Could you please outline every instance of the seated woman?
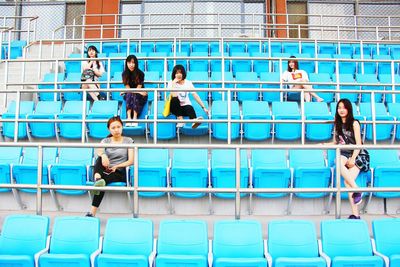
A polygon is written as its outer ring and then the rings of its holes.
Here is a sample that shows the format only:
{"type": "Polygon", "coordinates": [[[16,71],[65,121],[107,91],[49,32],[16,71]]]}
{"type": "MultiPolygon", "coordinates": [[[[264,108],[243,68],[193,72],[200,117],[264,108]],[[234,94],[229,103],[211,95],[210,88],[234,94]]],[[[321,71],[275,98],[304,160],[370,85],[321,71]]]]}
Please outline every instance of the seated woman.
{"type": "MultiPolygon", "coordinates": [[[[95,151],[98,157],[95,163],[94,170],[94,176],[95,182],[94,186],[102,187],[115,182],[126,182],[126,167],[131,166],[134,161],[134,153],[133,148],[126,148],[111,147],[107,148],[99,148],[95,151]]],[[[109,136],[101,141],[102,144],[131,144],[134,142],[131,138],[122,135],[123,124],[119,116],[109,118],[107,124],[110,134],[109,136]]],[[[86,214],[87,217],[94,217],[101,202],[104,195],[104,191],[93,191],[94,196],[92,203],[91,211],[86,214]]]]}
{"type": "MultiPolygon", "coordinates": [[[[124,84],[126,88],[137,88],[137,91],[133,91],[127,92],[125,96],[127,117],[128,120],[136,120],[141,113],[148,99],[148,93],[144,91],[139,91],[139,88],[144,88],[144,74],[139,68],[138,61],[137,57],[133,55],[129,55],[126,59],[124,72],[122,74],[122,79],[124,84]]],[[[137,122],[131,123],[127,122],[126,126],[136,127],[139,124],[137,122]]],[[[124,92],[120,95],[125,94],[124,92]]]]}
{"type": "MultiPolygon", "coordinates": [[[[189,92],[186,91],[189,89],[194,89],[193,83],[186,79],[186,71],[182,65],[176,65],[173,69],[171,79],[168,84],[168,88],[170,91],[171,95],[170,112],[176,116],[178,120],[183,120],[183,116],[188,116],[191,120],[198,119],[202,119],[202,117],[197,117],[196,113],[193,107],[189,98],[189,92]]],[[[207,114],[208,111],[200,98],[195,91],[190,92],[196,101],[202,108],[207,114]]],[[[194,129],[198,127],[201,123],[198,121],[192,123],[192,128],[194,129]]],[[[180,122],[175,126],[179,128],[183,127],[185,123],[180,122]]]]}
{"type": "MultiPolygon", "coordinates": [[[[91,70],[93,72],[93,76],[82,81],[86,82],[81,85],[82,89],[99,89],[101,85],[97,84],[89,84],[89,83],[94,81],[98,81],[99,77],[101,77],[105,71],[104,67],[101,61],[95,59],[98,57],[98,51],[96,47],[94,46],[89,46],[87,52],[88,61],[83,61],[81,65],[82,65],[82,72],[85,73],[89,74],[88,70],[91,70]]],[[[104,100],[106,98],[99,94],[99,92],[95,92],[94,91],[90,92],[87,92],[94,101],[100,100],[104,100]]]]}
{"type": "MultiPolygon", "coordinates": [[[[288,67],[286,71],[282,74],[282,81],[287,82],[309,82],[308,75],[304,70],[299,70],[298,67],[298,61],[293,59],[288,62],[288,67]]],[[[322,102],[323,98],[319,97],[316,93],[312,92],[305,92],[304,95],[304,99],[307,103],[312,101],[312,96],[316,98],[318,102],[322,102]]],[[[308,89],[306,90],[312,89],[312,85],[298,84],[289,84],[289,88],[292,89],[308,89]]],[[[292,58],[296,58],[293,56],[289,57],[292,58]]]]}

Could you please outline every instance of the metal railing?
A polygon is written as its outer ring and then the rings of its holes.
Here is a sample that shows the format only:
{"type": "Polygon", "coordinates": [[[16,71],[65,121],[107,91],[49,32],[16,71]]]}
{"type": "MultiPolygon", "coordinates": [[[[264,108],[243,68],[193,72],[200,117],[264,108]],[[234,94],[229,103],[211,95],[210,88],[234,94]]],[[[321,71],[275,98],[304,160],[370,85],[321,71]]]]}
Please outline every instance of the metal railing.
{"type": "Polygon", "coordinates": [[[12,24],[12,32],[14,36],[12,39],[14,40],[18,40],[22,37],[21,36],[22,33],[26,33],[27,37],[26,39],[28,44],[31,42],[36,40],[37,21],[39,17],[37,16],[0,16],[0,24],[4,27],[9,27],[10,23],[12,24]],[[23,25],[27,28],[22,28],[21,24],[22,25],[23,25]]]}

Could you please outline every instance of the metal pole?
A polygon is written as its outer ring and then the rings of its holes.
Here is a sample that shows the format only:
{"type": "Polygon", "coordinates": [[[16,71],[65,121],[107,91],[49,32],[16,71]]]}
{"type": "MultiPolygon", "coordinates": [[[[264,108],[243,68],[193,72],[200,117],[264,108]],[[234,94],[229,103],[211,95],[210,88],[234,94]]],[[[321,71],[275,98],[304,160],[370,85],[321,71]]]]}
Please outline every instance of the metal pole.
{"type": "Polygon", "coordinates": [[[36,202],[36,215],[42,215],[42,187],[41,189],[42,182],[42,178],[43,158],[43,149],[42,145],[39,145],[38,148],[38,156],[37,183],[36,202]]]}
{"type": "Polygon", "coordinates": [[[335,217],[336,219],[340,219],[341,215],[341,176],[340,172],[341,166],[340,162],[341,160],[340,149],[338,148],[334,151],[336,151],[336,185],[337,189],[336,194],[336,200],[335,213],[335,217]]]}
{"type": "Polygon", "coordinates": [[[235,166],[236,188],[235,197],[235,219],[239,220],[240,218],[241,203],[240,192],[240,168],[240,148],[236,148],[235,151],[235,159],[236,157],[235,166]]]}
{"type": "Polygon", "coordinates": [[[139,203],[138,186],[139,188],[138,181],[138,147],[135,147],[134,150],[134,170],[133,189],[134,187],[133,196],[133,216],[134,218],[138,218],[139,214],[139,203]]]}

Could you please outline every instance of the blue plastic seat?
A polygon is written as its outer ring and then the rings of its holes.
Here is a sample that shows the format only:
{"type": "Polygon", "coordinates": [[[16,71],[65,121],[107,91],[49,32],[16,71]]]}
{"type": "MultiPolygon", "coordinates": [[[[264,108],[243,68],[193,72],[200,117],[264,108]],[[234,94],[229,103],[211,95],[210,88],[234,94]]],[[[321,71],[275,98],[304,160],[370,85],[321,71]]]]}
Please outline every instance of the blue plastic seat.
{"type": "MultiPolygon", "coordinates": [[[[38,97],[40,101],[55,101],[60,99],[60,97],[58,93],[48,93],[42,93],[38,92],[38,97]]],[[[56,87],[55,84],[39,84],[37,89],[60,89],[61,87],[59,83],[56,87]]],[[[55,73],[46,73],[43,78],[42,82],[46,82],[47,83],[51,82],[55,83],[55,73]]],[[[64,73],[58,73],[57,76],[57,82],[63,82],[64,80],[64,73]]]]}
{"type": "MultiPolygon", "coordinates": [[[[62,101],[39,101],[36,106],[35,110],[33,114],[28,114],[27,119],[35,120],[36,119],[55,119],[57,114],[61,112],[62,105],[62,101]]],[[[54,122],[36,122],[32,121],[28,123],[28,136],[38,138],[49,138],[58,137],[58,132],[57,134],[56,126],[54,122]]]]}
{"type": "MultiPolygon", "coordinates": [[[[89,168],[92,164],[93,160],[93,148],[60,148],[59,150],[58,163],[51,166],[50,173],[50,177],[52,181],[55,185],[77,185],[81,186],[86,184],[88,180],[89,172],[89,168]]],[[[72,195],[76,195],[83,194],[87,191],[81,190],[68,190],[58,189],[57,192],[61,194],[72,195]]]]}
{"type": "MultiPolygon", "coordinates": [[[[192,123],[185,123],[185,125],[184,126],[180,128],[178,133],[182,133],[183,135],[194,136],[198,136],[205,135],[209,134],[209,123],[205,122],[201,124],[195,129],[192,128],[192,123]]],[[[201,117],[204,119],[209,119],[208,115],[204,110],[197,102],[193,101],[192,100],[192,105],[194,109],[197,116],[197,117],[201,117]]],[[[204,107],[208,110],[208,104],[207,102],[203,102],[204,107]]],[[[189,119],[189,117],[184,116],[184,119],[189,119]]]]}
{"type": "MultiPolygon", "coordinates": [[[[64,138],[71,139],[77,139],[82,137],[82,124],[81,120],[82,120],[83,105],[83,101],[66,101],[63,109],[62,113],[58,114],[57,117],[59,119],[72,120],[73,118],[77,122],[59,122],[58,124],[59,132],[59,136],[64,138]]],[[[86,114],[88,114],[90,105],[90,101],[86,101],[86,114]]]]}
{"type": "Polygon", "coordinates": [[[155,43],[155,52],[160,52],[169,53],[173,51],[173,42],[162,42],[160,41],[155,43]]]}
{"type": "MultiPolygon", "coordinates": [[[[390,74],[392,73],[391,62],[378,62],[377,65],[378,71],[378,75],[383,74],[390,74]]],[[[391,60],[391,56],[389,55],[375,55],[374,54],[373,59],[380,60],[391,60]]]]}
{"type": "MultiPolygon", "coordinates": [[[[344,93],[345,90],[354,90],[359,91],[360,87],[356,85],[341,85],[344,83],[355,83],[354,76],[351,74],[339,74],[339,85],[340,95],[339,99],[345,98],[349,99],[352,102],[358,102],[359,97],[359,93],[355,92],[348,93],[344,93]]],[[[336,74],[331,77],[333,78],[333,82],[335,83],[337,82],[336,78],[336,74]]]]}
{"type": "MultiPolygon", "coordinates": [[[[379,91],[383,91],[384,90],[384,86],[380,86],[377,78],[375,74],[356,74],[356,80],[361,86],[361,90],[372,90],[377,91],[375,94],[375,102],[377,103],[382,102],[383,96],[379,91]],[[379,85],[373,85],[369,86],[365,85],[361,85],[364,83],[375,83],[379,85]]],[[[371,94],[367,93],[363,93],[361,96],[361,102],[371,102],[371,94]]]]}
{"type": "MultiPolygon", "coordinates": [[[[159,88],[160,83],[155,83],[160,81],[160,76],[158,72],[154,72],[150,71],[151,72],[145,72],[145,80],[144,87],[147,88],[159,88]]],[[[148,101],[152,102],[154,99],[154,92],[148,91],[148,101]]]]}
{"type": "MultiPolygon", "coordinates": [[[[198,188],[207,188],[208,184],[208,153],[207,149],[174,149],[173,154],[172,164],[171,171],[171,186],[179,188],[179,187],[198,188]]],[[[191,198],[197,198],[205,196],[205,193],[191,192],[175,192],[174,195],[178,197],[191,198]]]]}
{"type": "Polygon", "coordinates": [[[27,41],[25,40],[12,40],[10,44],[10,59],[16,59],[20,57],[22,57],[23,53],[23,48],[27,45],[27,41]]]}
{"type": "MultiPolygon", "coordinates": [[[[394,128],[394,124],[376,124],[376,140],[380,141],[383,140],[390,140],[394,128]]],[[[384,104],[385,103],[375,103],[375,121],[394,121],[395,119],[394,117],[389,115],[384,104]]],[[[360,103],[359,107],[360,109],[360,114],[366,118],[366,120],[373,120],[372,113],[372,107],[371,103],[360,103]]],[[[366,124],[366,133],[365,138],[368,140],[373,140],[373,124],[366,124]]]]}
{"type": "MultiPolygon", "coordinates": [[[[190,72],[208,72],[209,70],[209,62],[207,58],[199,59],[194,59],[190,58],[189,63],[189,68],[190,72]]],[[[190,56],[191,57],[208,57],[208,52],[192,52],[190,56]]]]}
{"type": "MultiPolygon", "coordinates": [[[[107,120],[112,117],[118,115],[118,101],[108,100],[110,101],[96,101],[94,102],[91,110],[87,116],[87,119],[107,120]]],[[[95,138],[105,138],[109,133],[107,126],[107,121],[103,122],[87,122],[88,132],[88,136],[95,138]]]]}
{"type": "Polygon", "coordinates": [[[167,52],[154,52],[149,54],[146,62],[147,66],[146,70],[149,71],[155,71],[159,73],[159,74],[164,73],[165,68],[167,67],[166,62],[164,59],[168,55],[167,52]],[[152,59],[152,57],[157,57],[157,59],[152,59]]]}
{"type": "Polygon", "coordinates": [[[129,53],[128,52],[128,46],[127,42],[121,42],[120,44],[119,51],[120,53],[130,54],[136,54],[136,53],[138,49],[138,44],[139,43],[130,41],[129,46],[129,53]]]}
{"type": "Polygon", "coordinates": [[[64,101],[77,100],[82,100],[81,83],[81,73],[79,72],[70,72],[72,73],[68,73],[66,78],[63,82],[68,82],[71,84],[63,84],[61,85],[61,89],[75,89],[78,91],[72,92],[65,92],[63,93],[63,97],[64,101]]]}
{"type": "MultiPolygon", "coordinates": [[[[222,76],[222,72],[216,72],[216,71],[211,73],[211,76],[210,81],[220,81],[221,83],[215,83],[210,85],[211,88],[222,88],[222,76]]],[[[225,85],[224,83],[224,88],[234,88],[234,84],[228,82],[234,80],[232,72],[225,72],[224,75],[225,85]]],[[[214,91],[210,94],[212,95],[212,100],[227,100],[227,92],[222,92],[214,91]]],[[[232,97],[234,93],[235,92],[232,92],[232,97]]]]}
{"type": "MultiPolygon", "coordinates": [[[[167,183],[169,179],[169,153],[167,149],[139,149],[138,167],[139,175],[139,179],[138,181],[139,187],[167,187],[167,183]]],[[[139,196],[146,197],[160,197],[165,195],[165,192],[139,192],[139,196]]],[[[131,167],[130,174],[130,183],[134,185],[134,172],[133,167],[131,167]]]]}
{"type": "MultiPolygon", "coordinates": [[[[173,119],[177,118],[175,116],[171,114],[167,117],[164,117],[162,114],[165,104],[166,103],[163,101],[158,101],[157,108],[157,113],[158,113],[157,117],[159,121],[158,120],[157,127],[157,139],[164,140],[168,140],[176,138],[176,123],[173,122],[163,123],[159,120],[166,119],[173,119]]],[[[154,125],[152,121],[151,121],[154,117],[154,106],[156,105],[152,105],[151,110],[149,116],[149,121],[148,126],[150,137],[154,137],[154,125]]]]}
{"type": "MultiPolygon", "coordinates": [[[[253,71],[256,72],[259,77],[263,74],[261,73],[269,73],[270,71],[270,62],[269,60],[259,59],[253,59],[253,71]]],[[[267,58],[269,54],[260,52],[256,52],[250,55],[253,57],[267,58]]]]}
{"type": "Polygon", "coordinates": [[[145,53],[153,53],[155,49],[155,43],[150,41],[148,42],[140,42],[140,51],[138,52],[145,53]]]}
{"type": "MultiPolygon", "coordinates": [[[[19,108],[19,119],[25,119],[27,115],[32,113],[34,108],[34,102],[32,101],[20,101],[19,108]]],[[[2,128],[3,136],[10,138],[14,138],[15,124],[15,122],[2,122],[2,128]]],[[[1,115],[2,119],[15,119],[16,115],[16,102],[12,100],[7,108],[7,111],[1,115]]],[[[18,131],[17,133],[18,139],[27,137],[27,133],[26,122],[22,122],[18,123],[18,131]]]]}
{"type": "MultiPolygon", "coordinates": [[[[298,106],[296,102],[272,102],[272,115],[275,120],[300,120],[300,112],[298,106]]],[[[295,140],[300,138],[301,134],[301,124],[297,123],[276,123],[275,126],[275,138],[283,140],[295,140]]]]}
{"type": "MultiPolygon", "coordinates": [[[[38,151],[37,147],[25,147],[23,153],[22,160],[20,164],[15,164],[13,167],[13,178],[17,184],[37,184],[38,176],[37,174],[38,170],[38,151]]],[[[56,163],[57,149],[58,148],[48,147],[43,149],[42,174],[42,184],[49,184],[49,180],[48,171],[50,166],[56,163]]],[[[32,193],[36,193],[37,189],[24,189],[22,188],[18,190],[22,192],[32,193]]],[[[42,192],[47,192],[47,190],[43,190],[42,192]]]]}
{"type": "MultiPolygon", "coordinates": [[[[112,75],[114,75],[110,82],[110,89],[114,89],[121,88],[121,91],[115,91],[111,92],[111,99],[116,100],[117,100],[120,102],[124,101],[123,100],[123,96],[121,96],[121,92],[123,92],[125,87],[125,86],[122,81],[122,73],[120,72],[116,72],[112,75]]],[[[146,76],[145,77],[146,79],[146,76]]]]}
{"type": "MultiPolygon", "coordinates": [[[[65,61],[65,71],[67,76],[71,73],[81,73],[81,61],[65,61]]],[[[68,57],[68,58],[73,59],[81,59],[86,58],[81,54],[70,54],[68,57]]]]}
{"type": "MultiPolygon", "coordinates": [[[[236,154],[235,150],[231,149],[214,149],[211,153],[211,182],[213,188],[236,188],[236,154]]],[[[248,163],[246,150],[240,150],[240,188],[248,188],[249,182],[248,163]]],[[[215,196],[221,198],[235,198],[235,193],[214,193],[215,196]]],[[[243,197],[248,195],[244,193],[239,194],[243,197]]]]}
{"type": "Polygon", "coordinates": [[[114,77],[114,74],[120,72],[121,74],[124,70],[125,62],[126,55],[123,53],[110,53],[109,56],[109,58],[116,58],[110,60],[110,65],[108,71],[109,72],[111,77],[114,77]]]}
{"type": "MultiPolygon", "coordinates": [[[[332,82],[329,74],[327,73],[310,73],[309,76],[309,81],[312,82],[326,83],[330,83],[332,82]]],[[[326,92],[322,93],[318,93],[318,95],[323,98],[325,102],[329,103],[333,101],[334,97],[334,92],[326,92]]],[[[315,90],[323,89],[321,90],[336,90],[335,85],[331,84],[333,85],[312,85],[315,90]]]]}
{"type": "Polygon", "coordinates": [[[271,55],[275,53],[282,53],[282,42],[278,41],[272,41],[271,39],[270,43],[266,42],[264,42],[264,46],[265,52],[270,52],[271,55]]]}
{"type": "Polygon", "coordinates": [[[372,228],[377,252],[378,252],[386,256],[390,263],[390,266],[399,266],[400,262],[400,238],[398,230],[400,226],[400,220],[397,218],[392,218],[388,219],[377,219],[372,222],[372,228]]]}
{"type": "MultiPolygon", "coordinates": [[[[221,72],[222,70],[222,60],[220,59],[216,59],[210,58],[210,67],[211,73],[214,72],[221,72]]],[[[229,72],[231,70],[230,65],[230,60],[226,59],[224,61],[224,68],[225,72],[229,72]]],[[[220,57],[223,55],[219,52],[212,52],[211,55],[211,57],[220,57]]],[[[230,56],[226,53],[224,53],[224,56],[226,57],[230,56]]]]}
{"type": "Polygon", "coordinates": [[[39,264],[41,267],[54,266],[76,266],[85,267],[94,266],[94,257],[100,253],[100,221],[98,218],[82,217],[74,217],[58,217],[55,219],[51,237],[50,246],[48,253],[41,255],[39,259],[39,264]]]}
{"type": "Polygon", "coordinates": [[[352,56],[354,52],[354,48],[352,44],[346,43],[341,43],[338,47],[338,52],[341,56],[346,55],[350,56],[350,57],[352,56]]]}
{"type": "Polygon", "coordinates": [[[363,44],[361,49],[361,45],[362,44],[353,44],[355,50],[354,53],[353,57],[357,55],[359,56],[361,55],[361,51],[362,49],[364,57],[368,57],[371,56],[372,49],[371,48],[368,44],[363,44]]]}
{"type": "Polygon", "coordinates": [[[145,267],[152,266],[152,262],[154,254],[152,258],[153,244],[153,224],[151,220],[127,218],[110,218],[107,222],[103,240],[102,253],[97,258],[97,267],[124,266],[133,265],[137,267],[145,267]]]}
{"type": "Polygon", "coordinates": [[[216,267],[244,266],[249,267],[263,267],[268,266],[264,253],[264,246],[262,236],[262,230],[261,225],[258,221],[242,220],[227,220],[225,221],[217,221],[214,225],[214,236],[212,249],[213,255],[213,266],[216,267]]]}
{"type": "MultiPolygon", "coordinates": [[[[331,172],[330,168],[325,165],[324,155],[322,150],[289,150],[289,163],[290,167],[294,169],[293,184],[293,188],[327,188],[332,185],[332,181],[331,172]]],[[[325,197],[328,193],[320,192],[322,193],[317,192],[315,193],[295,193],[296,197],[307,198],[318,198],[325,197]]]]}
{"type": "Polygon", "coordinates": [[[321,54],[329,54],[331,55],[336,54],[337,50],[337,44],[329,43],[319,43],[318,46],[318,53],[321,54]]]}
{"type": "MultiPolygon", "coordinates": [[[[228,102],[224,101],[213,101],[212,109],[211,114],[212,114],[211,119],[228,119],[228,102]]],[[[223,140],[227,140],[228,136],[228,123],[212,123],[212,136],[217,139],[223,140]]],[[[230,119],[240,119],[239,103],[236,101],[231,101],[231,114],[230,119]]],[[[239,138],[240,130],[240,123],[231,123],[231,140],[235,140],[235,139],[239,138]]]]}
{"type": "MultiPolygon", "coordinates": [[[[373,61],[368,61],[370,62],[358,62],[357,73],[360,74],[375,74],[376,76],[377,70],[377,62],[373,61]]],[[[353,55],[353,59],[362,59],[361,57],[361,55],[353,55]]],[[[369,55],[364,55],[364,57],[363,59],[371,59],[371,56],[369,55]]]]}
{"type": "MultiPolygon", "coordinates": [[[[276,72],[264,72],[260,74],[260,82],[280,82],[280,73],[276,72]]],[[[273,102],[276,101],[280,101],[282,98],[282,93],[278,91],[274,92],[272,92],[262,91],[263,101],[273,102]]],[[[276,83],[274,84],[263,84],[262,83],[261,88],[280,89],[280,84],[276,83]]]]}
{"type": "Polygon", "coordinates": [[[232,57],[244,57],[244,59],[233,59],[231,60],[232,66],[232,71],[235,77],[238,72],[251,72],[252,70],[252,62],[250,57],[249,59],[249,54],[244,52],[240,53],[238,52],[231,54],[232,57]]]}
{"type": "MultiPolygon", "coordinates": [[[[400,77],[399,75],[395,75],[394,78],[394,89],[392,85],[386,85],[385,87],[385,91],[396,91],[400,90],[400,77]]],[[[392,76],[389,74],[380,74],[378,77],[380,83],[385,84],[391,84],[392,82],[392,76]]],[[[385,94],[385,102],[389,104],[390,103],[392,103],[395,98],[396,102],[400,102],[400,95],[396,94],[385,94]]]]}
{"type": "Polygon", "coordinates": [[[371,47],[372,56],[380,54],[378,55],[389,55],[389,53],[390,45],[385,44],[377,43],[378,44],[371,47]]]}
{"type": "Polygon", "coordinates": [[[204,52],[209,53],[209,43],[207,42],[192,42],[191,45],[192,52],[204,52]]]}
{"type": "Polygon", "coordinates": [[[321,228],[322,250],[331,260],[331,266],[356,266],[361,267],[365,266],[372,267],[380,267],[384,266],[383,258],[373,255],[371,242],[367,223],[363,220],[348,220],[340,219],[338,220],[326,220],[321,222],[321,228]]]}
{"type": "MultiPolygon", "coordinates": [[[[287,60],[277,61],[279,60],[274,60],[272,63],[273,68],[273,72],[277,72],[282,73],[286,70],[288,65],[288,61],[287,60]],[[280,64],[281,63],[281,66],[280,64]]],[[[274,58],[288,58],[292,55],[288,53],[273,53],[270,55],[274,58]]]]}
{"type": "MultiPolygon", "coordinates": [[[[203,82],[208,82],[209,80],[208,72],[206,71],[191,71],[187,73],[187,79],[193,82],[194,87],[197,88],[202,88],[206,89],[209,88],[209,84],[203,82]]],[[[204,101],[208,101],[208,94],[209,92],[205,90],[196,91],[200,98],[200,99],[204,101]]],[[[190,97],[192,96],[190,93],[190,97]]]]}
{"type": "MultiPolygon", "coordinates": [[[[287,154],[286,150],[276,150],[258,149],[254,149],[251,154],[251,158],[252,178],[254,188],[288,188],[290,185],[291,173],[289,168],[287,164],[287,154]]],[[[283,197],[287,195],[287,193],[256,193],[256,196],[266,198],[274,198],[283,197]]]]}
{"type": "Polygon", "coordinates": [[[37,266],[35,263],[35,259],[45,250],[48,242],[49,218],[35,215],[10,215],[6,217],[2,227],[0,238],[0,266],[15,267],[32,267],[37,266]]]}
{"type": "Polygon", "coordinates": [[[324,267],[328,265],[325,260],[320,256],[318,247],[317,236],[314,223],[312,221],[300,220],[275,220],[268,223],[268,254],[270,254],[272,258],[272,262],[269,262],[269,266],[281,267],[302,266],[324,267]]]}
{"type": "Polygon", "coordinates": [[[182,52],[187,54],[188,55],[190,54],[191,50],[191,43],[187,41],[183,41],[179,40],[178,42],[177,40],[176,52],[182,52]]]}
{"type": "MultiPolygon", "coordinates": [[[[137,126],[135,127],[123,127],[123,131],[125,135],[130,136],[145,136],[146,130],[146,123],[144,122],[139,122],[137,126]]],[[[148,116],[149,102],[146,102],[143,107],[142,112],[139,114],[138,119],[147,119],[148,116]]],[[[121,113],[120,117],[123,121],[127,119],[126,108],[126,102],[124,101],[121,106],[121,113]]]]}
{"type": "MultiPolygon", "coordinates": [[[[20,147],[0,147],[0,183],[5,184],[10,184],[11,182],[11,174],[12,166],[20,163],[21,154],[22,152],[22,148],[20,147]]],[[[10,192],[11,190],[12,189],[6,188],[0,188],[0,192],[10,192]]]]}
{"type": "MultiPolygon", "coordinates": [[[[388,103],[387,106],[388,106],[388,110],[390,115],[398,120],[400,119],[400,103],[388,103]]],[[[399,126],[396,126],[396,134],[395,136],[396,140],[400,140],[400,133],[399,126]]]]}
{"type": "MultiPolygon", "coordinates": [[[[241,81],[252,82],[258,82],[257,73],[253,72],[237,72],[236,75],[236,80],[237,82],[241,81]]],[[[247,92],[249,91],[238,91],[237,94],[237,98],[240,102],[248,100],[254,100],[254,101],[258,100],[259,96],[259,91],[247,92]]],[[[251,88],[258,89],[260,88],[260,84],[256,83],[240,84],[241,83],[237,84],[236,83],[236,88],[251,88]]]]}
{"type": "Polygon", "coordinates": [[[230,42],[228,43],[229,55],[232,56],[233,56],[234,53],[245,53],[246,51],[246,46],[244,42],[240,41],[238,42],[230,42]]]}
{"type": "MultiPolygon", "coordinates": [[[[354,61],[339,61],[338,65],[339,69],[339,74],[349,74],[354,75],[356,72],[357,63],[354,61]]],[[[334,55],[334,58],[342,59],[346,58],[351,59],[351,56],[346,54],[343,54],[339,55],[334,55]]],[[[336,65],[336,62],[335,63],[336,65]]]]}
{"type": "Polygon", "coordinates": [[[106,42],[102,43],[102,53],[105,53],[107,57],[112,53],[118,53],[119,51],[119,43],[117,42],[106,42]]]}
{"type": "MultiPolygon", "coordinates": [[[[304,113],[307,120],[334,120],[334,116],[329,112],[327,104],[323,102],[304,102],[304,113]]],[[[333,123],[322,124],[310,123],[306,123],[306,137],[307,139],[315,141],[328,140],[332,138],[333,123]]]]}
{"type": "MultiPolygon", "coordinates": [[[[189,52],[187,51],[184,51],[180,52],[175,52],[175,56],[178,57],[186,57],[183,59],[175,59],[177,60],[171,59],[167,60],[167,68],[169,72],[172,72],[174,66],[179,64],[183,66],[184,66],[185,69],[188,70],[188,61],[187,56],[188,58],[189,52]]],[[[174,57],[174,53],[172,51],[169,55],[169,57],[174,57]]],[[[169,77],[166,79],[170,79],[170,75],[166,76],[169,77]]]]}
{"type": "Polygon", "coordinates": [[[301,47],[301,53],[306,53],[310,54],[311,57],[315,57],[315,56],[318,52],[318,50],[316,50],[316,47],[314,42],[302,42],[301,47]]]}
{"type": "Polygon", "coordinates": [[[159,235],[157,245],[157,256],[155,262],[157,267],[182,266],[203,267],[208,265],[208,240],[207,225],[204,221],[190,220],[164,220],[160,222],[159,235]]]}
{"type": "MultiPolygon", "coordinates": [[[[399,187],[400,183],[397,178],[400,172],[400,164],[399,155],[397,150],[373,150],[369,150],[370,156],[370,167],[374,169],[372,179],[372,183],[373,187],[399,187]]],[[[400,192],[372,192],[373,196],[379,198],[400,198],[400,192]]]]}
{"type": "Polygon", "coordinates": [[[300,47],[298,42],[284,42],[282,43],[283,51],[284,53],[288,53],[293,54],[299,53],[299,51],[300,47]]]}
{"type": "Polygon", "coordinates": [[[262,51],[262,43],[260,42],[248,42],[246,43],[247,49],[247,53],[249,53],[252,57],[253,55],[253,53],[261,53],[262,51]]]}
{"type": "MultiPolygon", "coordinates": [[[[318,68],[318,73],[326,73],[330,75],[334,75],[332,74],[335,73],[336,65],[335,61],[319,61],[317,62],[318,68]]],[[[318,55],[318,58],[323,58],[328,59],[332,58],[332,55],[330,54],[322,54],[318,55]]]]}
{"type": "MultiPolygon", "coordinates": [[[[260,101],[243,101],[242,105],[243,119],[253,119],[259,120],[261,119],[270,120],[273,118],[270,114],[270,110],[268,102],[260,101]]],[[[252,140],[256,140],[258,141],[267,139],[271,137],[271,123],[244,123],[243,126],[244,133],[243,135],[245,139],[252,140]]]]}

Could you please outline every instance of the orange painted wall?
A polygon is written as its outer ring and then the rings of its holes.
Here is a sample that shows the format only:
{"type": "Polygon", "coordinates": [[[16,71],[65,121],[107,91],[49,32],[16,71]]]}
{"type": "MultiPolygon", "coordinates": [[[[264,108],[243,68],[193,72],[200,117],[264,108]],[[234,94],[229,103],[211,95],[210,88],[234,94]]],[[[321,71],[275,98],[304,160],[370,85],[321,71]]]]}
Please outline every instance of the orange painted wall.
{"type": "Polygon", "coordinates": [[[110,16],[87,16],[85,23],[87,26],[85,30],[85,38],[101,38],[99,37],[108,38],[112,38],[117,37],[116,32],[113,26],[107,27],[107,24],[114,24],[119,22],[115,22],[115,18],[114,14],[119,14],[120,0],[87,0],[85,7],[85,15],[96,14],[113,14],[110,16]],[[100,26],[89,26],[94,24],[103,25],[103,32],[101,33],[100,26]]]}

